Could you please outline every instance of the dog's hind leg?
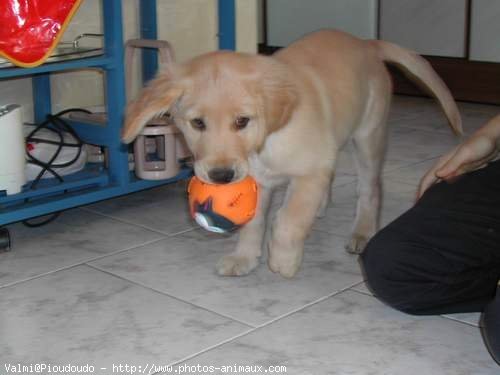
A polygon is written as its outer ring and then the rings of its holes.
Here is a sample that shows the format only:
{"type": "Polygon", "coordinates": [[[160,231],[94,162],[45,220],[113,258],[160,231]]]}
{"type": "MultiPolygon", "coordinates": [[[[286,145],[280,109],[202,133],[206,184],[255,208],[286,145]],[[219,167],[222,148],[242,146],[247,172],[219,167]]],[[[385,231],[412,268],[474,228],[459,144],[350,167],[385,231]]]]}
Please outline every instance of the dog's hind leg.
{"type": "Polygon", "coordinates": [[[322,200],[316,214],[317,219],[318,218],[322,218],[326,216],[326,213],[329,205],[332,200],[332,192],[333,186],[332,188],[334,177],[333,179],[333,174],[332,172],[332,176],[330,179],[329,185],[328,187],[323,194],[322,200]]]}
{"type": "Polygon", "coordinates": [[[385,154],[386,138],[386,120],[390,102],[390,94],[384,95],[376,97],[372,94],[372,104],[368,105],[362,123],[354,134],[355,157],[358,174],[358,198],[355,221],[351,238],[346,246],[346,250],[351,253],[361,253],[369,239],[373,236],[378,229],[378,225],[382,191],[381,182],[381,173],[385,154]]]}

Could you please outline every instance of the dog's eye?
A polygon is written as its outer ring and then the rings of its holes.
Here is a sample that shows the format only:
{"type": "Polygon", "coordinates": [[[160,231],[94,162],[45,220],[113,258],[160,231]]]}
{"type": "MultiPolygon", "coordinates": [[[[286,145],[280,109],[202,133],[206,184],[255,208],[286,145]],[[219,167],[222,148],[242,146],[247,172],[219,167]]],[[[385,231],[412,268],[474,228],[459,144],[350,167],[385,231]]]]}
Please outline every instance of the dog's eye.
{"type": "Polygon", "coordinates": [[[194,118],[196,119],[192,119],[190,122],[193,127],[194,128],[198,130],[204,130],[206,129],[206,125],[203,119],[199,118],[194,118]]]}
{"type": "Polygon", "coordinates": [[[240,116],[236,118],[235,123],[235,127],[237,130],[241,130],[245,128],[248,124],[251,118],[243,116],[240,116]]]}

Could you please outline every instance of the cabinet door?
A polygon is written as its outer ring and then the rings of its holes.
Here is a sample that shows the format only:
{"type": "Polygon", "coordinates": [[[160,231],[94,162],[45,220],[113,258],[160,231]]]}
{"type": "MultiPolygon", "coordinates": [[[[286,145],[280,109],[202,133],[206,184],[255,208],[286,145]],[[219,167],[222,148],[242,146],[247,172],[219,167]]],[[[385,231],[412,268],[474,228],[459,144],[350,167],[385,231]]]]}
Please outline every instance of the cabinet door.
{"type": "Polygon", "coordinates": [[[427,55],[455,57],[466,57],[466,30],[467,0],[380,0],[380,39],[393,42],[422,54],[427,55]]]}
{"type": "Polygon", "coordinates": [[[342,30],[363,38],[376,38],[376,28],[377,0],[267,0],[267,45],[272,46],[285,46],[304,35],[310,32],[326,28],[333,28],[342,30]]]}
{"type": "Polygon", "coordinates": [[[474,0],[472,3],[471,28],[470,41],[470,59],[474,60],[494,62],[500,62],[500,1],[496,0],[474,0]]]}

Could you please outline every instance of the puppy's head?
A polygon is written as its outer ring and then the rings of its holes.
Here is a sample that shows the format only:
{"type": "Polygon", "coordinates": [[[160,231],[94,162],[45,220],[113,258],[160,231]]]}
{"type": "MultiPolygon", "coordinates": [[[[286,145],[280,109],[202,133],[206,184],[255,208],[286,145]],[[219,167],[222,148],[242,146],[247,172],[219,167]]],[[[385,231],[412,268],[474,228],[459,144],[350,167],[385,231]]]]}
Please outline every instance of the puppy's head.
{"type": "Polygon", "coordinates": [[[167,112],[172,115],[178,128],[182,131],[195,159],[195,174],[204,181],[214,183],[227,183],[241,180],[247,176],[249,168],[248,161],[249,155],[260,150],[269,134],[278,130],[288,122],[298,102],[298,94],[286,66],[272,58],[231,52],[215,52],[201,56],[181,65],[160,73],[127,108],[123,137],[125,143],[132,142],[149,120],[167,112]]]}

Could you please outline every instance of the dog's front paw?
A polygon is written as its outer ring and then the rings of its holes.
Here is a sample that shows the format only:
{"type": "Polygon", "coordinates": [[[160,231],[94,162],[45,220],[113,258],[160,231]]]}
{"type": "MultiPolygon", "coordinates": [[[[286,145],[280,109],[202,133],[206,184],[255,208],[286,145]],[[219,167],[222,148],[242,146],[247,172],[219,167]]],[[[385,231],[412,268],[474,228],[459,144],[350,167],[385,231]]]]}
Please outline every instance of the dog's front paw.
{"type": "Polygon", "coordinates": [[[369,240],[370,239],[365,236],[360,234],[353,234],[351,238],[347,244],[345,246],[346,251],[352,254],[361,254],[366,246],[369,240]]]}
{"type": "Polygon", "coordinates": [[[296,274],[300,267],[302,260],[303,252],[303,248],[285,247],[279,247],[275,245],[271,245],[269,248],[269,254],[268,265],[271,271],[278,273],[282,276],[286,278],[292,278],[296,274]]]}
{"type": "Polygon", "coordinates": [[[216,267],[218,274],[222,276],[242,276],[247,274],[251,272],[258,264],[258,258],[241,255],[241,254],[234,253],[222,257],[218,263],[216,267]]]}

